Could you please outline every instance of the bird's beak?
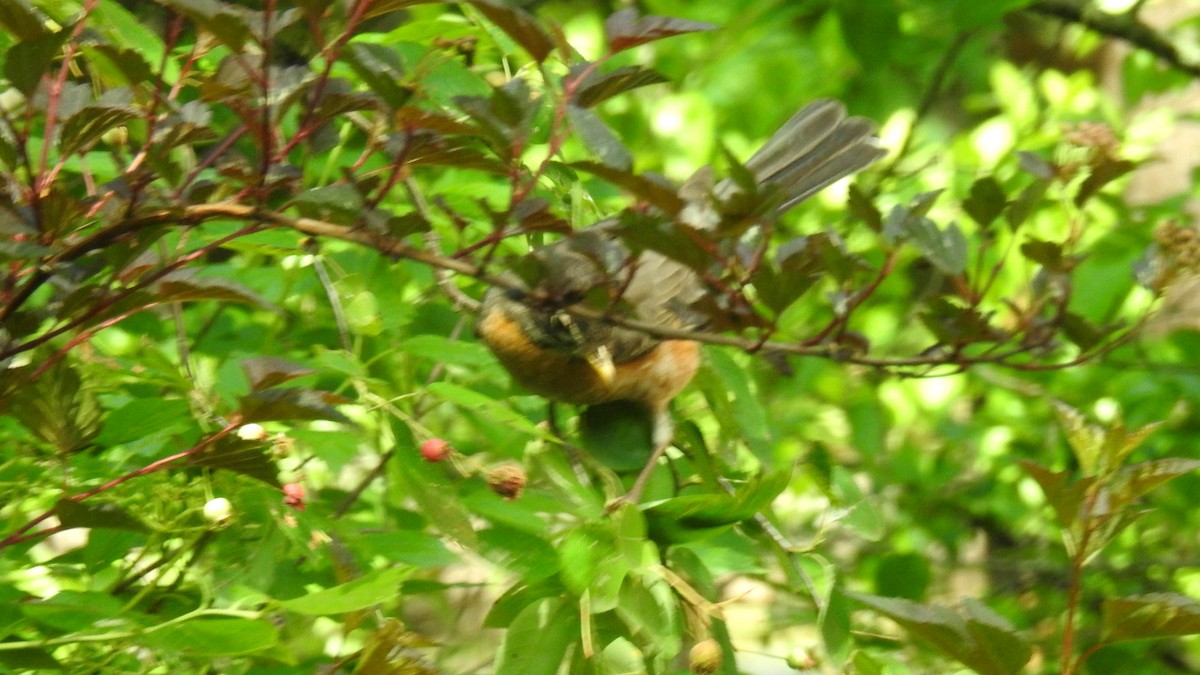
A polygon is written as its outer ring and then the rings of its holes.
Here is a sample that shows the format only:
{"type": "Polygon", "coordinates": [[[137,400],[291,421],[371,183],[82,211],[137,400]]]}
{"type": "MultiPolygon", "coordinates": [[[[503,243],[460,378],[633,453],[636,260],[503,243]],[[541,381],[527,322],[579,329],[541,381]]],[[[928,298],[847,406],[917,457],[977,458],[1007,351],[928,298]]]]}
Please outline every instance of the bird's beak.
{"type": "Polygon", "coordinates": [[[606,346],[601,345],[589,353],[586,358],[589,364],[598,377],[606,384],[611,384],[615,375],[615,365],[611,354],[606,346]]]}

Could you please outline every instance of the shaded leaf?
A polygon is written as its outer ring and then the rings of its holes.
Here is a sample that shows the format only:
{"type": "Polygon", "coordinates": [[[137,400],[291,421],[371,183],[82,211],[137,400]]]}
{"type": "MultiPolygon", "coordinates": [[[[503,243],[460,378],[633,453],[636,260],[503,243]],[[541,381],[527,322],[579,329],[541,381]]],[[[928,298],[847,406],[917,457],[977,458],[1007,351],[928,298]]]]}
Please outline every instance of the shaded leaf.
{"type": "Polygon", "coordinates": [[[972,185],[967,197],[963,202],[963,208],[972,219],[982,227],[986,229],[1002,214],[1007,205],[1007,198],[997,181],[991,176],[985,176],[975,181],[972,185]]]}
{"type": "Polygon", "coordinates": [[[302,388],[285,388],[281,389],[269,389],[252,393],[239,399],[240,409],[246,422],[256,422],[272,420],[329,420],[348,424],[352,422],[333,407],[347,402],[345,398],[332,393],[302,388]]]}
{"type": "Polygon", "coordinates": [[[1066,271],[1062,245],[1030,237],[1027,241],[1021,244],[1020,249],[1022,253],[1026,258],[1043,266],[1049,270],[1055,272],[1066,271]]]}
{"type": "Polygon", "coordinates": [[[294,379],[316,373],[312,369],[281,358],[268,356],[260,356],[241,360],[240,364],[250,384],[252,391],[259,391],[270,388],[294,379]]]}
{"type": "Polygon", "coordinates": [[[714,24],[667,17],[653,16],[640,17],[635,9],[625,9],[612,14],[605,22],[605,30],[610,52],[615,53],[650,42],[682,34],[717,29],[714,24]]]}
{"type": "Polygon", "coordinates": [[[407,566],[394,566],[370,572],[351,581],[289,600],[282,600],[277,603],[285,609],[302,614],[315,615],[340,614],[364,609],[389,601],[400,592],[402,582],[412,574],[414,568],[407,566]]]}
{"type": "Polygon", "coordinates": [[[1002,340],[1005,336],[1004,332],[990,325],[987,317],[972,307],[963,307],[943,297],[935,297],[928,301],[927,310],[920,315],[922,322],[943,344],[958,345],[1002,340]]]}
{"type": "Polygon", "coordinates": [[[1032,656],[1032,650],[1026,642],[1005,619],[977,602],[966,601],[961,613],[941,606],[914,603],[908,600],[855,593],[848,593],[851,597],[898,623],[913,635],[931,644],[941,653],[955,659],[982,675],[1012,675],[1020,672],[1032,656]]]}
{"type": "Polygon", "coordinates": [[[271,304],[254,292],[238,283],[229,280],[208,276],[201,276],[193,270],[179,270],[163,277],[155,286],[155,298],[161,302],[183,302],[203,300],[216,300],[226,302],[234,302],[267,307],[271,304]]]}
{"type": "Polygon", "coordinates": [[[275,464],[268,447],[262,441],[246,440],[229,437],[224,438],[200,452],[189,455],[187,461],[188,465],[229,471],[250,477],[276,488],[281,487],[278,478],[279,469],[275,464]]]}
{"type": "Polygon", "coordinates": [[[580,170],[597,176],[631,193],[636,197],[650,204],[669,216],[674,216],[683,209],[684,203],[673,187],[647,177],[597,162],[581,161],[566,164],[571,168],[580,170]]]}
{"type": "Polygon", "coordinates": [[[616,136],[595,113],[585,108],[569,105],[568,114],[573,128],[590,150],[599,157],[601,164],[625,171],[629,171],[633,164],[633,159],[630,153],[616,136]]]}
{"type": "Polygon", "coordinates": [[[543,62],[554,49],[554,43],[535,18],[514,4],[497,0],[468,0],[471,5],[477,9],[493,23],[522,47],[538,63],[543,62]]]}
{"type": "Polygon", "coordinates": [[[579,419],[579,430],[581,443],[588,453],[603,464],[617,472],[638,470],[644,466],[653,449],[652,438],[653,421],[645,407],[628,401],[619,401],[590,406],[581,411],[579,419]]]}
{"type": "Polygon", "coordinates": [[[1200,634],[1200,605],[1194,598],[1172,593],[1156,593],[1129,597],[1104,600],[1102,614],[1102,639],[1106,643],[1134,640],[1155,639],[1200,634]]]}
{"type": "Polygon", "coordinates": [[[46,34],[48,30],[34,9],[24,0],[0,0],[0,25],[20,41],[26,41],[34,39],[46,34]]]}
{"type": "MultiPolygon", "coordinates": [[[[667,82],[668,78],[655,71],[637,65],[620,67],[610,72],[588,77],[577,90],[574,103],[581,108],[590,108],[612,97],[640,87],[667,82]]],[[[578,73],[590,65],[585,63],[572,66],[572,74],[578,73]]]]}
{"type": "Polygon", "coordinates": [[[63,357],[34,381],[23,384],[21,395],[12,398],[9,411],[34,435],[60,452],[67,453],[78,451],[88,445],[100,430],[102,412],[93,394],[85,388],[77,370],[63,357]]]}
{"type": "Polygon", "coordinates": [[[112,503],[92,501],[77,501],[69,499],[60,499],[56,504],[54,511],[63,528],[74,528],[79,527],[123,530],[148,533],[149,529],[144,522],[112,503]]]}
{"type": "Polygon", "coordinates": [[[398,53],[384,45],[356,41],[348,45],[343,55],[344,60],[379,98],[393,108],[400,108],[412,97],[412,91],[400,84],[404,75],[404,67],[398,53]]]}
{"type": "Polygon", "coordinates": [[[65,121],[59,139],[60,152],[65,155],[88,150],[109,130],[128,123],[141,117],[136,110],[127,106],[99,105],[91,105],[83,108],[65,121]]]}
{"type": "Polygon", "coordinates": [[[46,599],[25,603],[20,606],[21,612],[35,622],[67,632],[82,631],[101,623],[130,625],[139,615],[135,612],[128,611],[120,600],[106,593],[91,591],[63,590],[46,599]]]}
{"type": "MultiPolygon", "coordinates": [[[[43,75],[47,73],[53,59],[57,57],[64,42],[72,33],[74,27],[66,26],[55,32],[40,31],[38,35],[27,38],[9,48],[5,54],[3,70],[4,76],[26,97],[32,96],[39,84],[43,75]]],[[[21,29],[28,29],[24,20],[15,16],[21,12],[6,12],[7,18],[22,23],[21,29]]],[[[6,5],[13,1],[9,0],[6,5]]]]}
{"type": "Polygon", "coordinates": [[[851,183],[848,190],[847,206],[851,214],[863,222],[873,231],[878,233],[883,231],[883,217],[878,207],[864,191],[856,183],[851,183]]]}
{"type": "Polygon", "coordinates": [[[1074,199],[1075,206],[1081,206],[1085,203],[1101,189],[1110,182],[1133,171],[1139,164],[1126,160],[1119,160],[1106,157],[1096,165],[1092,166],[1089,174],[1080,185],[1074,199]]]}

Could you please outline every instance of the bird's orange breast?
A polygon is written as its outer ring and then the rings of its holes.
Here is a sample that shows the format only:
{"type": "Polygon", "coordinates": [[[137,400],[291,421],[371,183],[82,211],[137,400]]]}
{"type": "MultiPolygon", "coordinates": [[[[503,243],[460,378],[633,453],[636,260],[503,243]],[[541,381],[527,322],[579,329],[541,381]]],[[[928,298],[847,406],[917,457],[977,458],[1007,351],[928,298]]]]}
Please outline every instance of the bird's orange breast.
{"type": "Polygon", "coordinates": [[[699,343],[687,340],[664,340],[647,353],[630,361],[617,363],[611,381],[605,381],[583,357],[540,347],[528,339],[516,322],[503,311],[497,310],[484,313],[477,328],[479,334],[518,383],[533,393],[555,400],[580,405],[588,405],[624,400],[640,403],[653,411],[665,410],[668,403],[692,379],[699,365],[699,343]]]}

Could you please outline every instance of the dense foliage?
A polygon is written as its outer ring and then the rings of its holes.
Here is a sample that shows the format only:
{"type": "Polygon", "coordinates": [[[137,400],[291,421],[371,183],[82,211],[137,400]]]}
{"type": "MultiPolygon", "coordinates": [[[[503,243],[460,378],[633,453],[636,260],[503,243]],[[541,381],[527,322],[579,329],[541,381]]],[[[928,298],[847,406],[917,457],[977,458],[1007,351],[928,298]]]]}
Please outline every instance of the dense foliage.
{"type": "MultiPolygon", "coordinates": [[[[1200,25],[1175,3],[910,0],[643,2],[635,9],[570,2],[253,1],[0,0],[0,443],[0,664],[15,672],[660,673],[1191,672],[1200,667],[1200,517],[1190,498],[1200,487],[1191,439],[1200,425],[1194,292],[1200,240],[1190,222],[1192,159],[1176,121],[1195,107],[1183,93],[1200,68],[1174,41],[1200,25]],[[694,268],[708,283],[702,371],[675,404],[676,446],[639,504],[614,504],[649,451],[639,411],[556,409],[520,390],[473,334],[473,313],[488,286],[523,286],[541,273],[523,253],[609,216],[627,247],[658,250],[694,268]],[[740,162],[802,104],[824,96],[879,124],[886,159],[779,220],[740,162]],[[691,172],[709,164],[744,190],[715,204],[722,226],[700,232],[678,224],[698,185],[691,172]]],[[[671,330],[632,320],[612,298],[590,297],[570,311],[664,336],[671,330]]]]}

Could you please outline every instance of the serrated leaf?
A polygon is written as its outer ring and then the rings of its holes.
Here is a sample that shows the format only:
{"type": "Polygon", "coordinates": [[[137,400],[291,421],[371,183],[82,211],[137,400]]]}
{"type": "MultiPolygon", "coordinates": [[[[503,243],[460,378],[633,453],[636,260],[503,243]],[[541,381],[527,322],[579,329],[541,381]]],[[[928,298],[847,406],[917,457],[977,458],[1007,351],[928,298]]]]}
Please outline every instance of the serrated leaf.
{"type": "Polygon", "coordinates": [[[400,84],[404,78],[404,67],[398,53],[384,45],[354,41],[350,43],[343,54],[343,59],[372,91],[383,101],[392,108],[400,108],[412,97],[412,91],[400,84]]]}
{"type": "Polygon", "coordinates": [[[279,605],[287,610],[303,614],[314,615],[340,614],[365,609],[389,601],[400,592],[402,582],[412,574],[414,568],[407,566],[396,566],[373,571],[349,582],[292,599],[279,601],[279,605]]]}
{"type": "Polygon", "coordinates": [[[990,324],[987,317],[974,308],[961,306],[943,297],[935,297],[927,302],[927,310],[921,313],[920,318],[922,322],[937,338],[941,344],[957,345],[998,341],[1005,338],[1005,334],[990,324]]]}
{"type": "Polygon", "coordinates": [[[1086,477],[1077,481],[1071,481],[1067,471],[1055,472],[1030,461],[1020,460],[1020,465],[1038,483],[1051,506],[1054,510],[1061,526],[1068,531],[1074,528],[1080,517],[1082,506],[1088,490],[1095,481],[1093,477],[1086,477]]]}
{"type": "Polygon", "coordinates": [[[1084,474],[1089,476],[1097,474],[1101,469],[1102,450],[1105,443],[1105,431],[1098,426],[1088,423],[1086,419],[1080,412],[1061,402],[1055,401],[1053,407],[1060,426],[1066,434],[1069,445],[1084,474]]]}
{"type": "Polygon", "coordinates": [[[84,384],[79,374],[66,358],[62,358],[35,380],[23,384],[21,394],[10,402],[10,412],[26,429],[61,453],[72,453],[89,445],[100,431],[102,416],[97,399],[84,384]]]}
{"type": "MultiPolygon", "coordinates": [[[[666,77],[655,71],[637,65],[621,67],[609,72],[589,77],[576,91],[575,104],[583,108],[591,108],[612,97],[641,87],[662,83],[669,81],[666,77]]],[[[572,68],[573,73],[588,67],[588,64],[578,64],[572,68]]]]}
{"type": "Polygon", "coordinates": [[[883,231],[883,216],[877,205],[871,199],[857,184],[852,183],[849,187],[847,199],[847,208],[856,218],[862,221],[873,231],[878,233],[883,231]]]}
{"type": "Polygon", "coordinates": [[[1195,599],[1174,593],[1156,593],[1108,600],[1104,600],[1102,614],[1102,639],[1106,643],[1134,640],[1157,639],[1200,634],[1200,606],[1195,599]]]}
{"type": "Polygon", "coordinates": [[[149,528],[139,519],[112,503],[93,501],[84,502],[61,498],[56,504],[54,511],[63,528],[74,528],[78,527],[123,530],[138,532],[148,532],[149,528]]]}
{"type": "Polygon", "coordinates": [[[1200,470],[1200,460],[1174,457],[1152,460],[1121,468],[1114,477],[1112,490],[1115,494],[1115,499],[1119,499],[1119,505],[1132,504],[1160,485],[1175,478],[1200,470]]]}
{"type": "Polygon", "coordinates": [[[317,372],[309,368],[281,358],[268,356],[260,356],[241,360],[240,364],[250,384],[252,391],[259,391],[270,388],[291,380],[313,374],[317,372]]]}
{"type": "Polygon", "coordinates": [[[230,437],[225,437],[203,451],[189,455],[187,461],[188,465],[229,471],[250,477],[276,488],[280,487],[278,476],[279,470],[269,452],[269,448],[261,441],[244,440],[230,437]]]}
{"type": "Polygon", "coordinates": [[[610,53],[615,53],[654,41],[682,34],[717,29],[716,25],[707,23],[667,17],[653,16],[641,17],[635,9],[625,9],[612,14],[604,23],[610,53]]]}
{"type": "Polygon", "coordinates": [[[675,216],[684,208],[684,203],[673,187],[627,170],[620,169],[597,162],[581,161],[569,163],[565,166],[592,174],[628,191],[638,198],[650,204],[668,216],[675,216]]]}
{"type": "Polygon", "coordinates": [[[70,155],[82,151],[87,151],[108,131],[140,118],[139,112],[129,106],[97,105],[89,105],[74,114],[64,122],[59,140],[60,152],[64,155],[70,155]]]}
{"type": "Polygon", "coordinates": [[[350,424],[350,420],[333,407],[347,402],[345,398],[329,392],[300,388],[281,388],[254,392],[239,399],[240,407],[245,421],[250,422],[281,420],[327,420],[350,424]]]}
{"type": "Polygon", "coordinates": [[[1027,187],[1013,200],[1008,205],[1004,213],[1010,228],[1015,231],[1024,224],[1029,217],[1033,214],[1041,203],[1042,198],[1049,186],[1049,179],[1036,181],[1027,187]]]}
{"type": "Polygon", "coordinates": [[[535,18],[527,12],[513,4],[496,0],[469,0],[470,4],[477,9],[490,21],[521,46],[537,63],[542,63],[554,49],[554,43],[535,18]]]}
{"type": "Polygon", "coordinates": [[[931,644],[941,653],[957,660],[981,675],[1014,675],[1022,670],[1032,654],[1031,648],[1003,618],[975,602],[966,603],[961,613],[941,606],[914,603],[908,600],[855,593],[848,593],[851,597],[898,623],[913,635],[931,644]]]}
{"type": "Polygon", "coordinates": [[[568,115],[573,128],[591,152],[598,156],[602,164],[619,170],[628,171],[633,166],[633,157],[616,136],[595,113],[585,108],[568,104],[568,115]]]}

